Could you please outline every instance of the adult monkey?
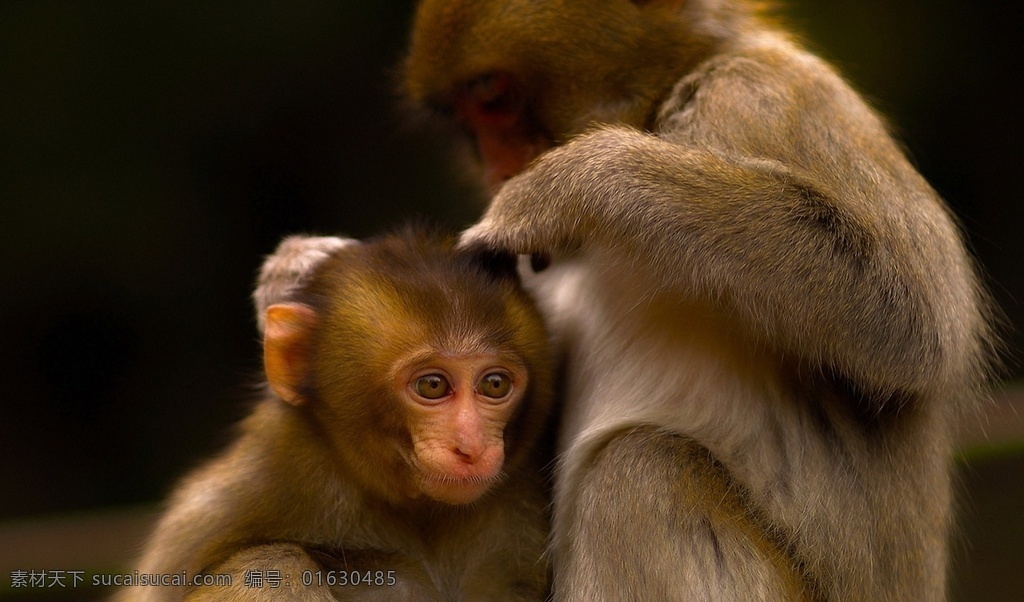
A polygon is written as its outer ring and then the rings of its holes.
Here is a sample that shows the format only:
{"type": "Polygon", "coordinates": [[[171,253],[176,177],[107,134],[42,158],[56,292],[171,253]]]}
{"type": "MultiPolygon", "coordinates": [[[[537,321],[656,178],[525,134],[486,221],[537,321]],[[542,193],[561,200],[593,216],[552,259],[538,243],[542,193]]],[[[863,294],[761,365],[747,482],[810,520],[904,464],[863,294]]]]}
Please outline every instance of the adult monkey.
{"type": "Polygon", "coordinates": [[[950,423],[978,395],[989,370],[991,341],[986,296],[947,207],[907,160],[883,123],[830,67],[759,14],[758,3],[738,0],[422,0],[418,6],[405,71],[405,89],[415,103],[453,116],[473,137],[494,197],[482,221],[464,234],[464,246],[553,258],[552,266],[530,280],[567,353],[566,393],[556,490],[554,543],[558,600],[694,599],[773,600],[943,600],[951,501],[949,481],[950,423]]]}

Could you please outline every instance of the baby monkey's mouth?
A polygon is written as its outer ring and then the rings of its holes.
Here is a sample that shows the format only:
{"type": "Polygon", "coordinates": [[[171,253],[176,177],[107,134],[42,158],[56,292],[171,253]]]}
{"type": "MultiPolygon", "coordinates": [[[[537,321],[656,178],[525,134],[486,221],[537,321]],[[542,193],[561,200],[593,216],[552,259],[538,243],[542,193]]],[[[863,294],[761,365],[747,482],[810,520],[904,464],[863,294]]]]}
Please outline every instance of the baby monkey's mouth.
{"type": "Polygon", "coordinates": [[[472,503],[479,499],[497,483],[501,480],[503,473],[499,471],[491,475],[468,475],[464,476],[447,474],[423,473],[422,490],[427,497],[439,502],[455,505],[472,503]]]}

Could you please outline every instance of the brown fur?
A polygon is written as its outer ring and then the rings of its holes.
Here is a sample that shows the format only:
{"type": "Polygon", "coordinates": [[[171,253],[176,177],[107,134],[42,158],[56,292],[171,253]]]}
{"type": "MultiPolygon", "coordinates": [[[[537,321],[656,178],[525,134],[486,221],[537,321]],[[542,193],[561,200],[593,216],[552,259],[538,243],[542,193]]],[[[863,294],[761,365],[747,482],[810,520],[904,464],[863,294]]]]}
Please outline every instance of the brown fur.
{"type": "Polygon", "coordinates": [[[405,87],[413,102],[459,119],[477,144],[488,181],[497,191],[482,220],[463,235],[464,247],[553,256],[552,266],[528,279],[568,356],[554,523],[556,599],[943,600],[950,514],[950,423],[977,399],[991,362],[988,301],[950,211],[894,143],[883,122],[834,70],[760,15],[755,4],[736,0],[643,1],[611,0],[421,0],[405,65],[405,87]],[[700,497],[719,490],[721,502],[700,497]]]}
{"type": "MultiPolygon", "coordinates": [[[[273,389],[241,426],[241,436],[227,451],[186,479],[173,495],[138,567],[141,573],[230,574],[234,587],[161,588],[139,587],[121,591],[120,600],[424,600],[455,599],[542,600],[546,596],[549,571],[545,557],[547,492],[543,474],[552,395],[548,338],[539,314],[512,274],[487,270],[472,258],[453,252],[452,243],[412,231],[371,242],[322,245],[308,238],[303,253],[295,253],[298,239],[287,240],[266,266],[256,297],[262,311],[271,303],[284,300],[303,305],[272,305],[267,312],[267,374],[273,389]],[[452,414],[442,406],[423,407],[403,401],[408,378],[397,372],[406,353],[424,347],[458,365],[480,355],[522,367],[529,379],[514,371],[516,388],[504,405],[488,400],[479,427],[505,455],[501,472],[471,504],[447,504],[434,500],[408,458],[422,468],[424,460],[413,446],[423,437],[461,436],[466,413],[452,414]],[[327,572],[338,571],[385,572],[395,581],[384,586],[342,586],[328,581],[327,572]],[[280,571],[282,588],[244,586],[246,571],[280,571]],[[312,309],[302,319],[282,324],[280,318],[296,307],[312,309]],[[319,577],[324,584],[302,587],[303,581],[319,577]],[[269,274],[291,281],[294,286],[271,281],[269,274]],[[311,278],[301,268],[317,265],[311,278]]],[[[469,435],[478,435],[476,422],[469,421],[469,435]]]]}

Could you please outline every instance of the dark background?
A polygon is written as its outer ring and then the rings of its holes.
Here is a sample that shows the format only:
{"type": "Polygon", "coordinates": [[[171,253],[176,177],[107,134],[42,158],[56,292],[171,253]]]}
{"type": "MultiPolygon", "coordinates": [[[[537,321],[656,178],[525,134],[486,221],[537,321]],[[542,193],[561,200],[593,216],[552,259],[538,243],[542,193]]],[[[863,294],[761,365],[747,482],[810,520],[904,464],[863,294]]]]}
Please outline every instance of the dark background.
{"type": "MultiPolygon", "coordinates": [[[[228,425],[244,414],[259,376],[259,348],[248,295],[260,261],[286,233],[311,232],[367,236],[417,215],[460,229],[480,212],[475,189],[449,169],[449,149],[436,135],[419,127],[399,107],[394,76],[414,3],[410,0],[322,0],[185,3],[161,0],[148,2],[5,0],[0,9],[0,522],[157,501],[179,475],[226,442],[228,425]]],[[[913,160],[956,211],[1009,321],[1006,379],[1019,379],[1024,289],[1024,206],[1022,196],[1021,42],[1024,4],[943,0],[794,0],[783,14],[817,51],[833,61],[895,125],[913,160]]],[[[967,490],[991,487],[1000,497],[967,502],[968,513],[991,514],[998,531],[1024,537],[1020,506],[997,508],[1006,490],[1021,491],[1022,464],[1003,453],[966,470],[967,490]]],[[[984,568],[964,564],[971,586],[992,587],[984,568]]],[[[995,563],[1021,557],[1022,540],[1018,549],[991,554],[995,563]]],[[[988,543],[973,543],[973,557],[989,554],[988,543]]]]}

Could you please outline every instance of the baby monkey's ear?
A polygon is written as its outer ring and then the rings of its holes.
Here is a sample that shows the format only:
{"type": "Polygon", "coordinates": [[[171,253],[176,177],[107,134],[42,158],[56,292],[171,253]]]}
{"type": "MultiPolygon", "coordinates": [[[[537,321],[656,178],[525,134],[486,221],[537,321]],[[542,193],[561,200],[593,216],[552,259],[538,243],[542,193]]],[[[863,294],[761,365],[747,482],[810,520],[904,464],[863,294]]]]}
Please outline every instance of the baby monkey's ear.
{"type": "Polygon", "coordinates": [[[312,333],[318,321],[316,312],[308,306],[296,303],[272,304],[266,311],[266,328],[264,338],[264,364],[266,376],[271,389],[283,400],[297,406],[307,400],[302,393],[312,370],[312,333]]]}

